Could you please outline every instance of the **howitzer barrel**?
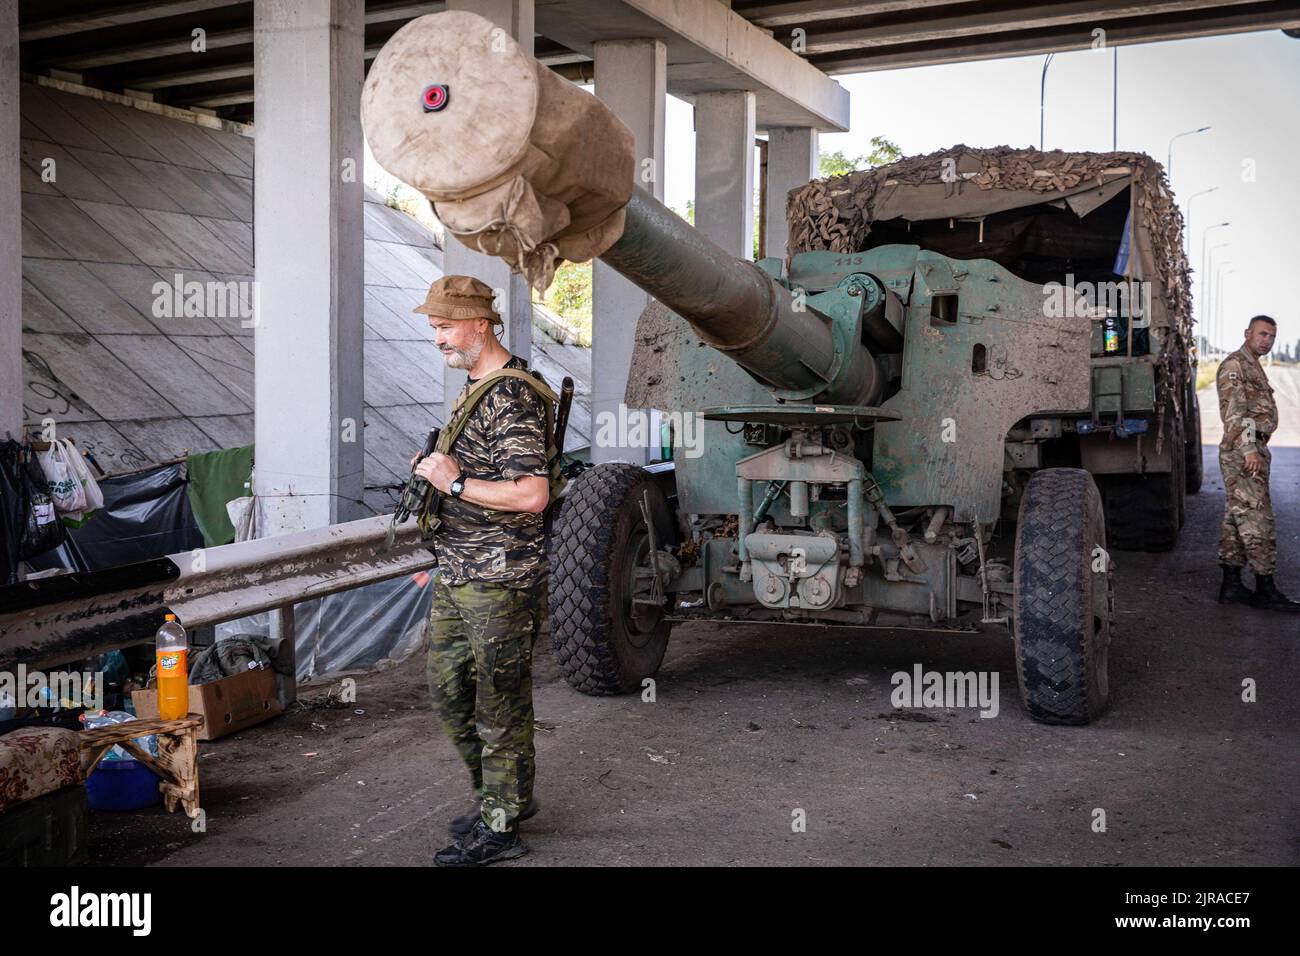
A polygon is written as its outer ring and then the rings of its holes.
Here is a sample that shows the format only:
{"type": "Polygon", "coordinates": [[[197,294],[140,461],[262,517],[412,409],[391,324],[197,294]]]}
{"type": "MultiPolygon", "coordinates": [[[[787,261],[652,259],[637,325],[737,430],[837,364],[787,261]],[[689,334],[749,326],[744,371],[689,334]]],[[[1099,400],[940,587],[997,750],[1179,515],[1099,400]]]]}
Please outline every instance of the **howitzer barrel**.
{"type": "Polygon", "coordinates": [[[465,11],[446,11],[410,20],[382,48],[366,78],[361,101],[362,120],[373,155],[388,171],[428,196],[447,231],[472,248],[506,260],[536,288],[544,290],[561,260],[583,261],[597,256],[688,321],[705,341],[734,360],[785,400],[815,400],[840,404],[873,404],[884,378],[868,350],[756,266],[728,254],[633,183],[636,168],[634,136],[605,105],[542,66],[489,20],[465,11]]]}
{"type": "Polygon", "coordinates": [[[636,188],[624,209],[625,223],[621,238],[601,255],[600,259],[685,319],[708,344],[721,351],[771,388],[811,393],[807,396],[845,404],[871,404],[878,395],[882,380],[874,357],[858,342],[850,355],[844,356],[845,374],[835,375],[840,362],[828,321],[796,301],[792,293],[750,262],[732,256],[647,193],[636,188]]]}

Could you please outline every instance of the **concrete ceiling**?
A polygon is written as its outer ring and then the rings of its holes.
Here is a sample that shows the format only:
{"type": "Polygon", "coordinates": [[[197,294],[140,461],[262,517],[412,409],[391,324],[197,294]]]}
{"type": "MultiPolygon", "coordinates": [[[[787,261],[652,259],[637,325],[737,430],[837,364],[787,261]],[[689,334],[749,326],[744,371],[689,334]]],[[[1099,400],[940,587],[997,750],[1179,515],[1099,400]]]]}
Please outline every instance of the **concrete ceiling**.
{"type": "MultiPolygon", "coordinates": [[[[759,126],[809,125],[824,129],[842,128],[847,123],[847,94],[826,75],[1062,51],[1089,46],[1096,28],[1105,29],[1107,43],[1124,44],[1272,29],[1300,30],[1300,3],[1293,0],[1067,0],[1024,2],[1001,0],[732,0],[731,9],[717,0],[536,0],[536,53],[541,60],[569,79],[590,80],[593,45],[601,39],[660,37],[669,48],[669,91],[686,98],[706,90],[743,88],[757,91],[759,126]]],[[[108,91],[139,90],[166,104],[209,111],[228,119],[249,122],[254,114],[252,0],[20,0],[22,68],[29,73],[57,75],[108,91]],[[198,25],[206,31],[207,51],[199,56],[191,51],[191,31],[198,25]]],[[[407,19],[443,8],[444,3],[403,0],[367,0],[365,38],[370,58],[407,19]]]]}

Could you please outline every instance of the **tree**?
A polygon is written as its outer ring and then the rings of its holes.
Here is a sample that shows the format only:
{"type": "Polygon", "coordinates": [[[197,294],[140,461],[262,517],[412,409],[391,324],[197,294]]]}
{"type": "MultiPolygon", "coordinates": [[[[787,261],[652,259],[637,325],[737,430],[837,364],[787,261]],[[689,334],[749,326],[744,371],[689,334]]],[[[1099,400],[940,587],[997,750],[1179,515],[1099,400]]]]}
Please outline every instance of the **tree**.
{"type": "Polygon", "coordinates": [[[575,263],[566,261],[556,270],[552,283],[540,299],[545,305],[562,318],[577,332],[578,344],[591,346],[592,300],[592,262],[575,263]]]}
{"type": "Polygon", "coordinates": [[[860,169],[873,168],[895,162],[902,157],[902,150],[895,144],[882,136],[873,136],[870,141],[871,152],[865,156],[846,157],[842,150],[829,153],[821,153],[819,157],[819,172],[822,177],[841,176],[860,169]]]}

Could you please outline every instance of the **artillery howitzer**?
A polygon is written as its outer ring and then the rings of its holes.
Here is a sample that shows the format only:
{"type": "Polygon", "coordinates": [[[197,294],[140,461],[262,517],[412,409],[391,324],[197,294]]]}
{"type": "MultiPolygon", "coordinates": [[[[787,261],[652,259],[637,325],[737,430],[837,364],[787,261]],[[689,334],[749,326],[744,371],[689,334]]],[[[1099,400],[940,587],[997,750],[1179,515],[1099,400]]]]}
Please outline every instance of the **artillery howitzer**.
{"type": "Polygon", "coordinates": [[[600,259],[658,300],[641,318],[628,404],[646,379],[659,380],[641,405],[700,413],[700,454],[679,454],[671,465],[599,464],[571,481],[551,544],[551,629],[556,658],[570,683],[588,693],[634,690],[660,666],[673,622],[694,619],[1012,633],[1023,700],[1035,719],[1084,724],[1105,709],[1113,595],[1101,500],[1089,472],[1036,460],[1008,469],[1009,433],[1045,440],[1060,432],[1059,414],[1089,407],[1089,317],[1045,318],[1042,289],[989,260],[957,260],[901,242],[851,254],[821,251],[753,263],[732,257],[644,191],[632,188],[630,137],[594,98],[579,92],[568,113],[547,100],[570,95],[519,49],[493,50],[492,25],[468,13],[423,17],[399,31],[374,63],[363,98],[363,116],[376,158],[431,197],[448,228],[478,248],[501,255],[544,284],[557,257],[600,259]],[[574,110],[579,130],[597,124],[611,137],[612,188],[596,182],[586,194],[554,148],[539,160],[524,140],[560,140],[546,125],[574,110]],[[525,130],[499,116],[470,123],[512,77],[523,87],[525,130]],[[479,192],[440,173],[462,167],[456,136],[471,130],[482,166],[479,192]],[[425,83],[439,87],[443,108],[412,110],[425,83]],[[1015,523],[1014,539],[995,531],[1015,523]]]}

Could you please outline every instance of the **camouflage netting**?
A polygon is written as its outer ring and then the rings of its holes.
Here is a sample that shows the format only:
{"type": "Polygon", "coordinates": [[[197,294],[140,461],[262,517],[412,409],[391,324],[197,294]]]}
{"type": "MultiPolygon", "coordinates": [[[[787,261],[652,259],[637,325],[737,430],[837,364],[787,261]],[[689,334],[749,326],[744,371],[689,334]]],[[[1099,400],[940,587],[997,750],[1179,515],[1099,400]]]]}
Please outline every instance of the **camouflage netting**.
{"type": "Polygon", "coordinates": [[[1186,381],[1188,351],[1193,338],[1189,267],[1182,243],[1184,220],[1173,198],[1162,166],[1146,154],[1127,152],[1086,153],[998,147],[981,149],[960,145],[877,168],[812,182],[790,192],[787,199],[788,255],[817,250],[851,253],[865,249],[873,220],[900,217],[914,221],[960,216],[976,216],[1065,198],[1122,180],[1135,183],[1133,254],[1136,277],[1152,281],[1153,327],[1167,331],[1159,361],[1174,372],[1160,391],[1179,405],[1181,396],[1168,386],[1186,381]]]}

